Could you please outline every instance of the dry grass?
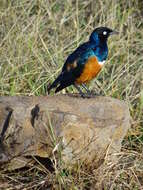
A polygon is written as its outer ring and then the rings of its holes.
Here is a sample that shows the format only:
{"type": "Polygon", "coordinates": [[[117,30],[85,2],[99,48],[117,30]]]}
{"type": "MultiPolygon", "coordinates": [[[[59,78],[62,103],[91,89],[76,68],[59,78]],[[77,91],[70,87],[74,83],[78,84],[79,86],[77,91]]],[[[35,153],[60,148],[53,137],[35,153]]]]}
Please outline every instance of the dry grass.
{"type": "MultiPolygon", "coordinates": [[[[37,166],[15,172],[7,173],[2,170],[0,175],[1,181],[0,189],[35,189],[52,189],[95,189],[95,184],[98,185],[97,189],[125,189],[137,190],[142,189],[143,185],[143,58],[142,54],[143,50],[143,23],[142,2],[138,0],[137,1],[131,0],[124,1],[114,0],[105,1],[85,0],[7,0],[1,0],[0,5],[0,95],[45,95],[45,85],[54,80],[61,68],[67,55],[73,51],[78,45],[86,40],[93,29],[98,26],[108,26],[119,31],[120,35],[109,40],[109,59],[105,67],[96,80],[98,87],[93,81],[90,85],[90,89],[95,89],[103,94],[118,98],[124,100],[128,103],[133,118],[132,127],[124,141],[121,155],[119,155],[119,162],[115,165],[105,165],[101,170],[102,175],[98,177],[100,173],[96,171],[93,166],[87,167],[80,165],[73,171],[65,171],[59,167],[55,173],[51,173],[37,166]]],[[[68,91],[74,91],[76,90],[69,86],[68,91]]]]}

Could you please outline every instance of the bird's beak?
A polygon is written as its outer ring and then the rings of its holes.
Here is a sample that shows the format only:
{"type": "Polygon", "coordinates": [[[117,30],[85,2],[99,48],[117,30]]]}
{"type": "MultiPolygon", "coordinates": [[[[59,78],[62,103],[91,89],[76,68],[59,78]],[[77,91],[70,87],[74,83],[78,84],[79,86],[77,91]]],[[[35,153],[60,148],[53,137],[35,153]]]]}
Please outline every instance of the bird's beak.
{"type": "Polygon", "coordinates": [[[113,31],[109,34],[112,35],[116,35],[120,33],[116,31],[115,31],[113,31]]]}

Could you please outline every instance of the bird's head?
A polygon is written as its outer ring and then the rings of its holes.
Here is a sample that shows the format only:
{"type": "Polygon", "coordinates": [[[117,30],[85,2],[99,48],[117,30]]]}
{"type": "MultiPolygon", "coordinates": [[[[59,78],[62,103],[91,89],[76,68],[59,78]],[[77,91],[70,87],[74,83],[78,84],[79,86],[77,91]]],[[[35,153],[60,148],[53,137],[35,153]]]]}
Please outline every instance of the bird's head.
{"type": "Polygon", "coordinates": [[[91,34],[90,37],[90,41],[92,41],[98,44],[98,43],[102,42],[106,42],[109,36],[113,35],[114,34],[118,34],[118,32],[106,27],[100,27],[96,28],[91,34]]]}

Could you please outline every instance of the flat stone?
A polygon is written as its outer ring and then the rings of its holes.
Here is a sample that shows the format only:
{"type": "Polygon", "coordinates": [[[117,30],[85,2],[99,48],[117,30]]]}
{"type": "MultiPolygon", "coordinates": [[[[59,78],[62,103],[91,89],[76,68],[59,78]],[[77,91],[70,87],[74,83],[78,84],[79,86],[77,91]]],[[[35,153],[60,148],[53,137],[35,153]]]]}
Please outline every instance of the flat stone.
{"type": "MultiPolygon", "coordinates": [[[[13,158],[19,157],[24,161],[24,165],[21,164],[21,167],[25,166],[26,161],[25,156],[36,156],[52,158],[56,156],[56,152],[60,151],[64,162],[68,165],[72,165],[80,161],[88,164],[96,162],[98,167],[99,162],[108,157],[113,161],[115,158],[115,154],[120,152],[121,148],[121,143],[127,132],[130,126],[130,115],[128,106],[122,101],[109,97],[100,97],[100,96],[88,98],[82,98],[77,95],[55,95],[57,96],[35,97],[0,97],[0,126],[2,130],[4,122],[8,114],[7,107],[9,107],[13,109],[12,115],[10,119],[9,125],[5,133],[2,145],[4,148],[0,151],[0,155],[7,155],[0,160],[1,163],[7,162],[10,167],[13,158]]],[[[14,169],[14,164],[12,164],[12,169],[14,169]]],[[[20,163],[16,165],[20,168],[20,163]]]]}

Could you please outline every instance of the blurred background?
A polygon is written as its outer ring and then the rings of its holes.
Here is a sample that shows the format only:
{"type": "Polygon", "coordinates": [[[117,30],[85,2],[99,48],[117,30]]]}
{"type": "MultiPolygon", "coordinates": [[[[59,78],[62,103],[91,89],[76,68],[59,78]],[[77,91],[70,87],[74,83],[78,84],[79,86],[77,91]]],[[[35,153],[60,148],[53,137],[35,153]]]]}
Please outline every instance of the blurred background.
{"type": "MultiPolygon", "coordinates": [[[[60,71],[68,55],[80,44],[88,40],[90,34],[94,28],[101,26],[106,26],[119,31],[119,35],[109,39],[109,55],[105,67],[95,80],[90,83],[89,88],[107,96],[111,96],[126,101],[129,106],[132,117],[132,127],[123,143],[123,152],[129,159],[130,167],[122,167],[121,173],[117,177],[117,181],[113,187],[119,188],[124,179],[123,189],[139,189],[143,184],[143,168],[140,167],[143,165],[143,79],[143,1],[139,0],[129,0],[125,1],[115,0],[64,0],[0,0],[0,95],[46,95],[45,86],[52,82],[56,77],[60,71]]],[[[78,180],[72,184],[78,187],[81,182],[79,178],[73,177],[78,180]]],[[[72,86],[67,89],[70,92],[77,92],[72,86]]],[[[94,180],[92,178],[91,185],[94,180]]],[[[109,184],[111,179],[110,177],[109,184]]]]}

